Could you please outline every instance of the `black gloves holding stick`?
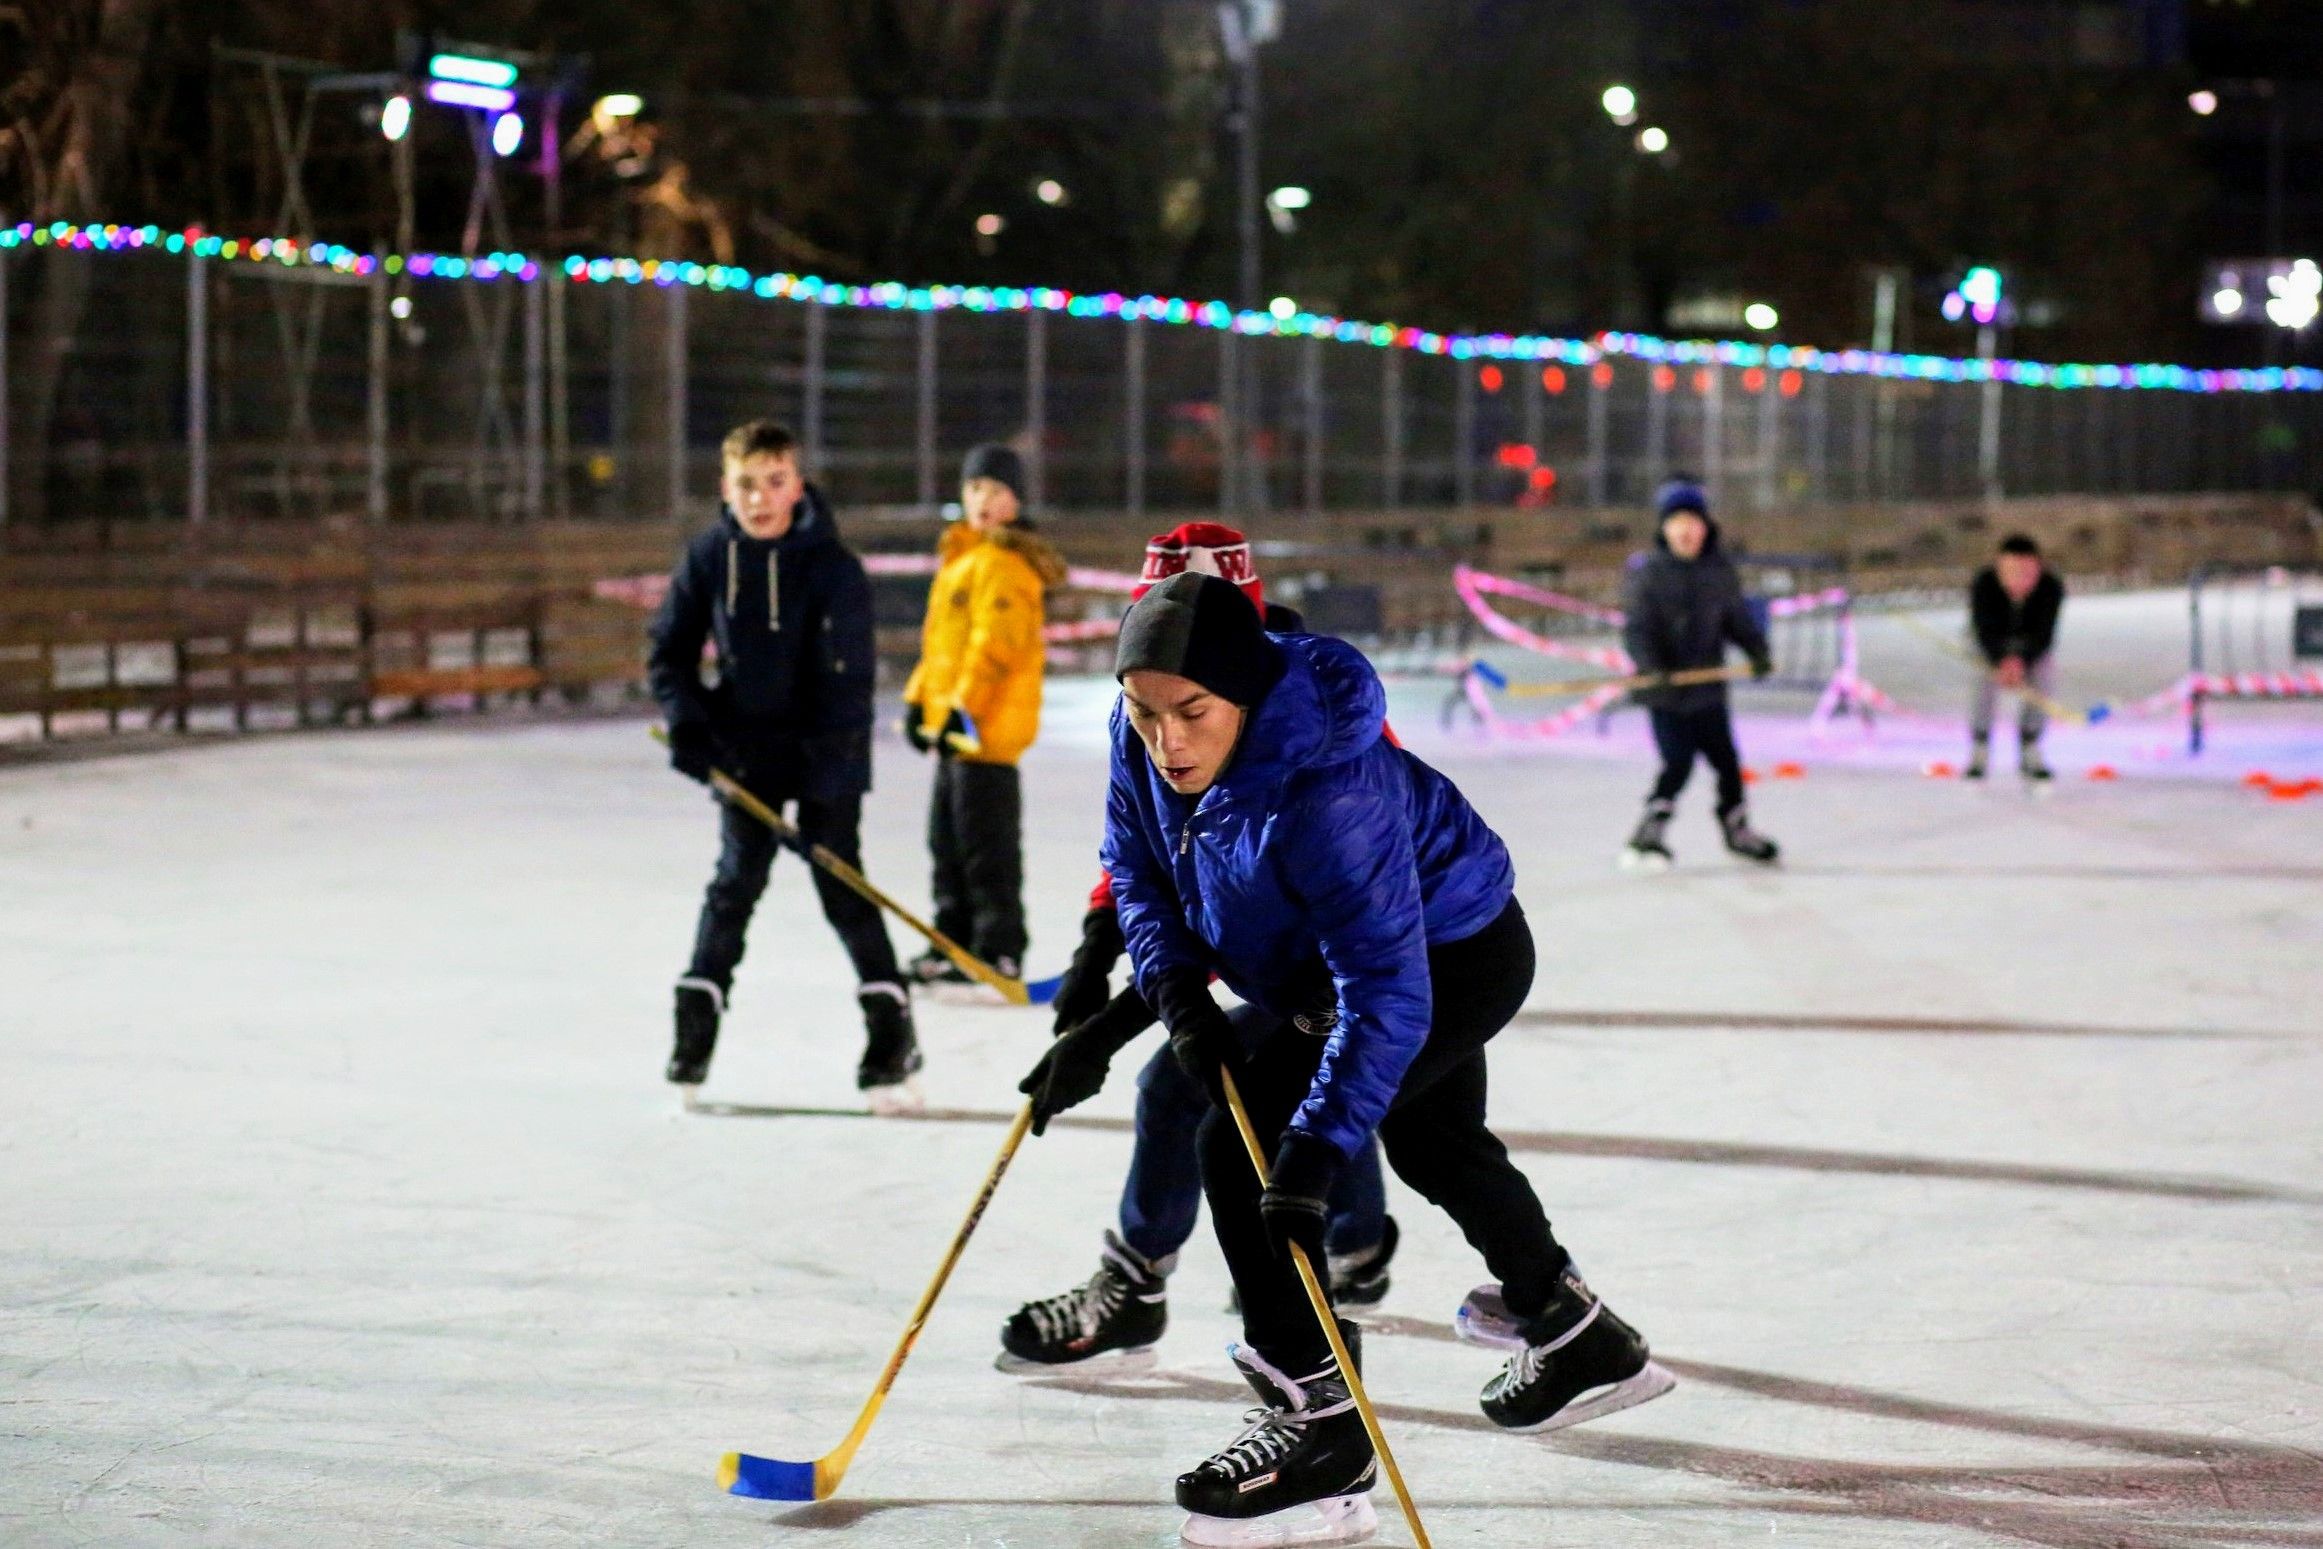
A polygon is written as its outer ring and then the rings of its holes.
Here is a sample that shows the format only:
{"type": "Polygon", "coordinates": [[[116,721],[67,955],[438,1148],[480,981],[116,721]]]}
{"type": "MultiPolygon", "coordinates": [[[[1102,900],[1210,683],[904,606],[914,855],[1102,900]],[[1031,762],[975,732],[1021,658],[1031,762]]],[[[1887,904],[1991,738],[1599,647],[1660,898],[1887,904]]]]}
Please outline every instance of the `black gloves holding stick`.
{"type": "Polygon", "coordinates": [[[1091,1016],[1057,1038],[1019,1086],[1019,1091],[1033,1099],[1032,1134],[1042,1135],[1050,1119],[1098,1094],[1106,1080],[1111,1058],[1132,1039],[1154,1024],[1154,1012],[1132,987],[1091,1016]]]}

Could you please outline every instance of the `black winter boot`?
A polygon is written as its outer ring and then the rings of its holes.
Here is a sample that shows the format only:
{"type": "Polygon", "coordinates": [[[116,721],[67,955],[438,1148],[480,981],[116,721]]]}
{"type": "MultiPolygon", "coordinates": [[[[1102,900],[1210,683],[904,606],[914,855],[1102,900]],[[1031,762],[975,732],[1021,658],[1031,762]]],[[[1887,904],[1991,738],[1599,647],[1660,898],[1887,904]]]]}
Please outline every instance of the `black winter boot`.
{"type": "Polygon", "coordinates": [[[678,980],[675,987],[675,1039],[665,1074],[671,1084],[697,1088],[704,1080],[716,1042],[725,1003],[724,991],[711,980],[689,977],[678,980]]]}

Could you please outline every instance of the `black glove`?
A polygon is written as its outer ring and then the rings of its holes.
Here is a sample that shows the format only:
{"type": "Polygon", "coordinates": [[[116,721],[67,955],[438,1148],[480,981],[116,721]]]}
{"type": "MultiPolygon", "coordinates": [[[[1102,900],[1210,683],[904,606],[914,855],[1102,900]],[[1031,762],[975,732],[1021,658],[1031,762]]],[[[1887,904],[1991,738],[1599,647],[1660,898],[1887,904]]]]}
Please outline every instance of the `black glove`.
{"type": "Polygon", "coordinates": [[[1116,909],[1108,906],[1092,907],[1084,917],[1081,943],[1055,993],[1053,1031],[1061,1035],[1105,1008],[1109,997],[1109,974],[1126,948],[1116,909]]]}
{"type": "Polygon", "coordinates": [[[1212,1002],[1205,1013],[1198,1011],[1170,1029],[1170,1047],[1181,1068],[1202,1087],[1215,1107],[1227,1107],[1220,1068],[1230,1068],[1240,1082],[1241,1068],[1239,1041],[1226,1014],[1212,1002]]]}
{"type": "Polygon", "coordinates": [[[917,704],[906,703],[901,729],[905,738],[915,751],[925,754],[935,747],[935,741],[924,732],[922,710],[917,704]]]}
{"type": "Polygon", "coordinates": [[[718,757],[718,741],[710,727],[702,722],[673,723],[666,732],[672,767],[697,782],[708,783],[712,768],[718,757]]]}
{"type": "Polygon", "coordinates": [[[1762,680],[1770,676],[1774,670],[1771,657],[1763,654],[1752,657],[1750,663],[1751,675],[1754,680],[1762,680]]]}
{"type": "Polygon", "coordinates": [[[1278,1254],[1287,1260],[1291,1243],[1300,1246],[1319,1275],[1325,1271],[1327,1262],[1324,1243],[1329,1211],[1329,1197],[1345,1160],[1334,1146],[1303,1131],[1291,1130],[1284,1133],[1272,1163],[1270,1180],[1261,1198],[1260,1209],[1265,1229],[1278,1254]]]}
{"type": "Polygon", "coordinates": [[[982,751],[980,739],[968,715],[956,706],[950,713],[941,729],[937,742],[938,751],[945,756],[982,751]]]}
{"type": "Polygon", "coordinates": [[[1032,1134],[1041,1135],[1052,1118],[1097,1094],[1102,1089],[1113,1055],[1156,1020],[1150,1008],[1132,988],[1053,1042],[1017,1089],[1033,1100],[1032,1134]]]}

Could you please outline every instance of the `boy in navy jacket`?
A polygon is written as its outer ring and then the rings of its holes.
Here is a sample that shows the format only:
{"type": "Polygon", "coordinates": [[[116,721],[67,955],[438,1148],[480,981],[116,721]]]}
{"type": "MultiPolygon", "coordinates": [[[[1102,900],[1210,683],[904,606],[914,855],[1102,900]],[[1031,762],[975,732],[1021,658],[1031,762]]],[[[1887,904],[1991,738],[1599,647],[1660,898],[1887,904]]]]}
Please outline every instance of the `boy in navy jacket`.
{"type": "MultiPolygon", "coordinates": [[[[840,541],[828,503],[802,476],[795,439],[787,428],[763,419],[738,426],[722,443],[721,519],[689,544],[651,628],[650,684],[667,720],[672,766],[699,782],[721,768],[778,811],[794,802],[800,837],[858,865],[861,800],[869,788],[875,669],[873,603],[862,564],[840,541]],[[716,648],[716,682],[704,682],[704,642],[716,648]]],[[[721,808],[722,848],[702,909],[691,963],[676,982],[676,1036],[666,1078],[690,1090],[704,1080],[754,908],[766,885],[778,840],[763,823],[730,804],[721,808]]],[[[878,908],[818,867],[812,871],[823,912],[853,960],[868,1038],[857,1082],[882,1107],[922,1064],[898,962],[878,908]]]]}

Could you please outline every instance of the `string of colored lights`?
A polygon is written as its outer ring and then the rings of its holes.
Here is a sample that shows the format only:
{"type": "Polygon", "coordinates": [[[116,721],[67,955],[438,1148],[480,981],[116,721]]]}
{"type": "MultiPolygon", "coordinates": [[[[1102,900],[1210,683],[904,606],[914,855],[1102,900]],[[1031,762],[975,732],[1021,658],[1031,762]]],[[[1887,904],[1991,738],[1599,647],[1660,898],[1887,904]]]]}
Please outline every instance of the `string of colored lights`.
{"type": "MultiPolygon", "coordinates": [[[[2177,391],[2209,394],[2323,391],[2323,369],[2300,367],[2209,369],[2166,364],[2079,364],[1840,350],[1735,341],[1671,340],[1645,334],[1609,332],[1590,340],[1507,334],[1447,334],[1299,311],[1237,310],[1222,301],[1075,292],[1051,287],[853,285],[785,273],[756,275],[740,267],[667,260],[575,256],[563,260],[561,270],[570,283],[684,286],[792,302],[885,311],[997,313],[1036,311],[1226,330],[1252,337],[1309,338],[1465,360],[1527,360],[1599,367],[1592,378],[1599,389],[1609,386],[1608,360],[1622,357],[1656,365],[1656,389],[1672,390],[1675,365],[1781,372],[1786,396],[1801,373],[1959,383],[1994,381],[2022,387],[2177,391]]],[[[0,251],[26,246],[101,252],[150,250],[224,260],[314,266],[363,277],[377,272],[423,279],[532,282],[544,273],[540,263],[522,253],[377,255],[286,238],[226,239],[195,229],[168,233],[155,226],[21,224],[0,228],[0,251]]]]}

